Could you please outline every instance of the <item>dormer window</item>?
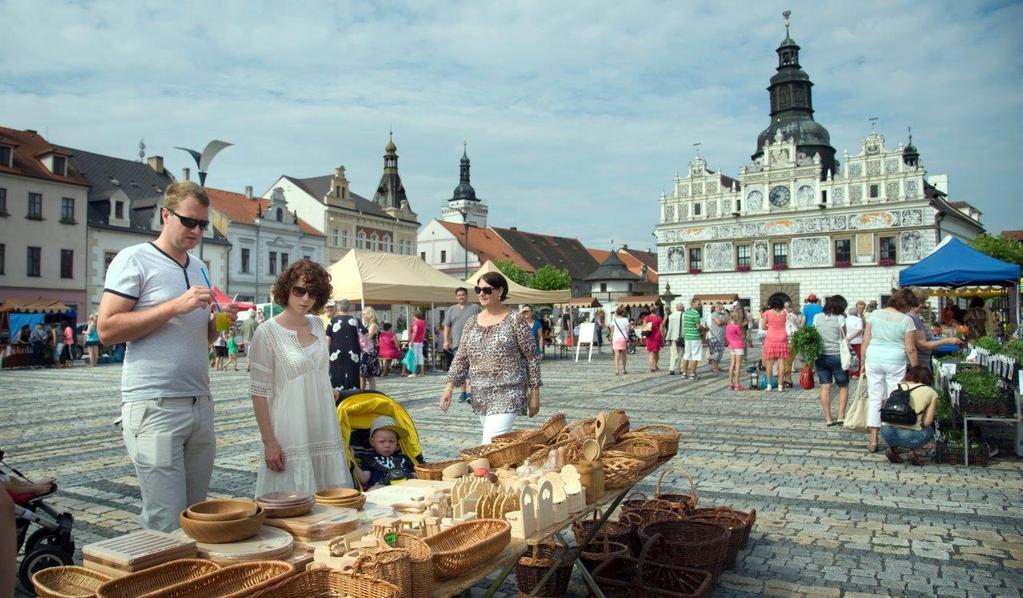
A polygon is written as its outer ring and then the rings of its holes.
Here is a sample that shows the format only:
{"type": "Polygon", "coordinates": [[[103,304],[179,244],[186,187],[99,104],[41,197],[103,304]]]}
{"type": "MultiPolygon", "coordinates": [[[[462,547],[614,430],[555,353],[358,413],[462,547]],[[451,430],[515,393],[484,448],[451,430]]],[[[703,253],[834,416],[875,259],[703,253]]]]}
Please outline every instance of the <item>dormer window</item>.
{"type": "Polygon", "coordinates": [[[60,176],[66,176],[66,167],[67,161],[65,157],[59,156],[53,156],[52,161],[52,170],[53,174],[60,176]]]}
{"type": "Polygon", "coordinates": [[[12,167],[13,152],[13,148],[10,146],[0,144],[0,166],[12,167]]]}
{"type": "Polygon", "coordinates": [[[276,210],[276,220],[279,222],[283,222],[283,209],[279,207],[276,210]]]}
{"type": "Polygon", "coordinates": [[[124,219],[124,201],[114,201],[114,218],[120,220],[124,219]]]}

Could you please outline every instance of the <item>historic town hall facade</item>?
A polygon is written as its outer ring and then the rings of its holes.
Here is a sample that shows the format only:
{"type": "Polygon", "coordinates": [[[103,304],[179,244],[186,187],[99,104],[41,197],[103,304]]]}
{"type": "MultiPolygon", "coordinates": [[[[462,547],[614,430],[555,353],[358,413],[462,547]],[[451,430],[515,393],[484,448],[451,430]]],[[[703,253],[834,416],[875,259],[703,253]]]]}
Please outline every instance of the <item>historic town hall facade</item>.
{"type": "Polygon", "coordinates": [[[912,142],[891,147],[882,135],[872,131],[853,155],[846,153],[838,161],[827,130],[813,120],[812,83],[799,64],[799,47],[789,36],[786,20],[786,36],[777,50],[779,64],[770,84],[771,124],[758,136],[756,153],[735,179],[709,169],[706,160],[698,156],[690,162],[685,177],[676,175],[671,193],[661,195],[660,223],[656,228],[660,282],[667,285],[687,303],[693,294],[716,295],[736,293],[756,310],[775,292],[783,292],[800,304],[810,292],[822,297],[840,292],[848,300],[883,300],[896,284],[898,270],[923,258],[944,236],[953,235],[969,240],[981,234],[980,213],[967,204],[947,200],[947,176],[928,176],[912,142]]]}

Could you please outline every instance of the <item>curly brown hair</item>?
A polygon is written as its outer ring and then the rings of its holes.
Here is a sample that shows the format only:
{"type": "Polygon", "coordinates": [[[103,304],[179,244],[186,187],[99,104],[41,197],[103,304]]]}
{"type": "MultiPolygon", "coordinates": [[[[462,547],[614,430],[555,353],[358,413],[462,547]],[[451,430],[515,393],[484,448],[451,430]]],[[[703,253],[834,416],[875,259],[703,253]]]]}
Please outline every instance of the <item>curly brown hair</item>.
{"type": "Polygon", "coordinates": [[[332,294],[331,275],[319,264],[307,259],[303,259],[293,263],[279,275],[273,286],[272,295],[274,302],[283,306],[287,306],[292,287],[301,284],[303,277],[306,281],[306,286],[315,302],[309,313],[314,314],[320,313],[332,294]]]}

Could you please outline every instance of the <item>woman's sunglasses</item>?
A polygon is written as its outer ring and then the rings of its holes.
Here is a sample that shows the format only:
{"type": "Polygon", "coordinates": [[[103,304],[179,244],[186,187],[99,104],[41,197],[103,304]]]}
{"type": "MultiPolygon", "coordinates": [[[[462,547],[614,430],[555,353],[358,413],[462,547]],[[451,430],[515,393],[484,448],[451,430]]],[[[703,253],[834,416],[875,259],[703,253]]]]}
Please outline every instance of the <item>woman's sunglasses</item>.
{"type": "Polygon", "coordinates": [[[192,229],[199,227],[204,230],[208,228],[209,224],[209,220],[201,220],[183,216],[168,208],[164,208],[169,212],[177,217],[185,228],[192,229]]]}
{"type": "Polygon", "coordinates": [[[491,295],[495,289],[492,287],[485,287],[475,286],[474,289],[476,294],[491,295]]]}
{"type": "Polygon", "coordinates": [[[291,286],[291,295],[297,297],[312,296],[312,290],[306,287],[298,286],[291,286]]]}

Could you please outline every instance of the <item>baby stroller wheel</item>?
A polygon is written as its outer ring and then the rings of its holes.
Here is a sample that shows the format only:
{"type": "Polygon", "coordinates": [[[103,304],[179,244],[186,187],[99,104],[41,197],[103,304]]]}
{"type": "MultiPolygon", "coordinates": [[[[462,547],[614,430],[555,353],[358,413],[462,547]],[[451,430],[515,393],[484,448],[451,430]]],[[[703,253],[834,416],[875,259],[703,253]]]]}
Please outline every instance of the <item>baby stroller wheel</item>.
{"type": "Polygon", "coordinates": [[[73,564],[73,555],[65,553],[62,549],[56,546],[43,545],[33,551],[27,553],[20,564],[18,572],[18,579],[25,589],[33,589],[32,577],[35,573],[44,569],[59,566],[73,564]]]}
{"type": "Polygon", "coordinates": [[[25,553],[27,554],[42,546],[53,546],[65,552],[74,553],[74,542],[70,541],[70,547],[65,546],[66,539],[62,538],[60,532],[47,529],[39,529],[30,534],[25,544],[25,553]]]}

